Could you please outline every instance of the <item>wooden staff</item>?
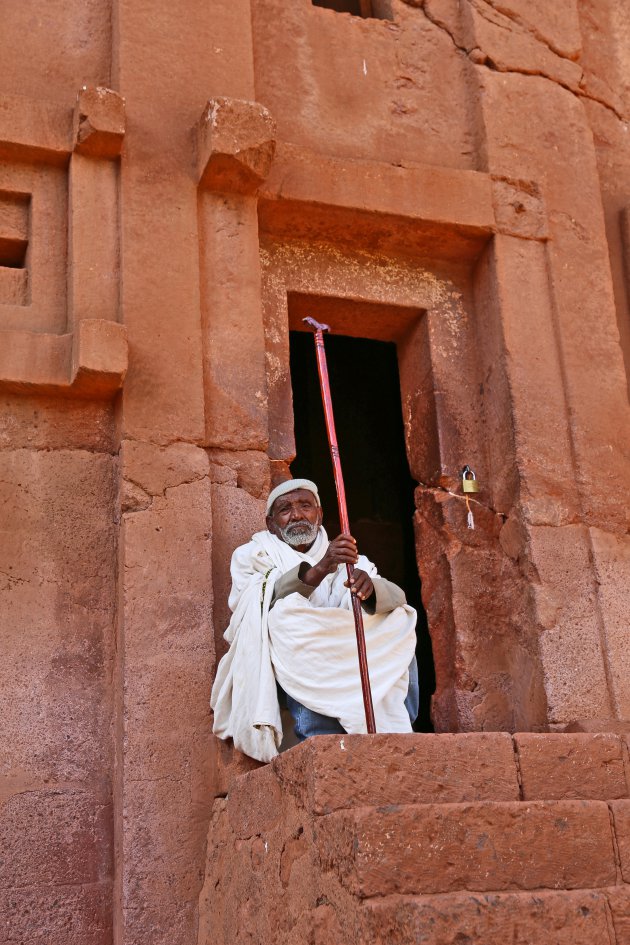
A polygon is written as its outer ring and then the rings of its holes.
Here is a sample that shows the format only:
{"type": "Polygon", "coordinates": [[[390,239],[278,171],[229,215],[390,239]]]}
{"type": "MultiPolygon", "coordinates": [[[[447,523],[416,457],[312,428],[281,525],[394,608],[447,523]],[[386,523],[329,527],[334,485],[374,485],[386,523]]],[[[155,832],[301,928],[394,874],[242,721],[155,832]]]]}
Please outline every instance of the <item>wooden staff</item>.
{"type": "MultiPolygon", "coordinates": [[[[323,332],[330,330],[328,325],[321,324],[308,316],[302,320],[314,330],[315,349],[327,432],[333,467],[334,478],[337,495],[341,529],[343,534],[350,536],[350,530],[345,491],[335,427],[326,357],[324,346],[323,332]]],[[[362,692],[368,733],[374,734],[376,730],[368,667],[361,603],[356,594],[351,594],[352,607],[355,625],[362,692]]],[[[353,564],[346,564],[349,583],[353,579],[354,568],[353,564]]]]}

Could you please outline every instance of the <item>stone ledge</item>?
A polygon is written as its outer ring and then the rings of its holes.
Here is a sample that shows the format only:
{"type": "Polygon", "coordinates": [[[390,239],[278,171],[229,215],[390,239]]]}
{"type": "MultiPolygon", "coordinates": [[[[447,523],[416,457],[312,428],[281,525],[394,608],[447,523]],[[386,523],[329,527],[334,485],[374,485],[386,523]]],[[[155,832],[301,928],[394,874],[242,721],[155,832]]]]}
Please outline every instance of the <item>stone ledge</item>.
{"type": "Polygon", "coordinates": [[[0,331],[0,389],[16,392],[55,394],[87,399],[109,399],[122,387],[128,366],[127,333],[124,325],[100,319],[86,319],[79,322],[73,333],[59,335],[20,331],[0,331]]]}
{"type": "MultiPolygon", "coordinates": [[[[318,816],[354,806],[517,801],[597,800],[612,801],[630,797],[630,772],[627,768],[624,738],[611,734],[461,733],[438,734],[324,736],[307,741],[278,756],[266,767],[297,801],[318,816]]],[[[254,807],[259,788],[255,773],[239,776],[260,765],[216,740],[222,790],[218,793],[230,795],[230,804],[254,807]]]]}
{"type": "Polygon", "coordinates": [[[327,737],[309,740],[275,759],[271,764],[279,781],[295,794],[317,814],[325,814],[338,809],[363,805],[454,803],[480,801],[519,801],[519,787],[511,737],[508,733],[426,734],[327,737]]]}
{"type": "Polygon", "coordinates": [[[213,797],[225,797],[233,787],[237,778],[244,774],[254,771],[262,767],[267,767],[263,763],[249,757],[233,748],[232,744],[212,735],[210,740],[209,747],[210,752],[209,767],[211,774],[210,792],[213,797]]]}
{"type": "Polygon", "coordinates": [[[34,159],[44,158],[48,163],[61,164],[66,162],[72,150],[72,112],[71,108],[51,103],[31,100],[21,96],[3,95],[0,98],[0,157],[8,160],[18,157],[34,159]]]}

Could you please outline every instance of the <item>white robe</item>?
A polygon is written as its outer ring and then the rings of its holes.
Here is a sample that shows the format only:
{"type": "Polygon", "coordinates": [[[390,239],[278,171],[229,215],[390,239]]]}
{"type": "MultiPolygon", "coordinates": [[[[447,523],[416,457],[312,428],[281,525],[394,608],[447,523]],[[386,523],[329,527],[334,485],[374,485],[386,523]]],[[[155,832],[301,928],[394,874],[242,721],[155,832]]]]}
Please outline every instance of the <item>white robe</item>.
{"type": "MultiPolygon", "coordinates": [[[[236,549],[230,563],[233,583],[228,604],[234,614],[224,635],[231,648],[220,662],[210,700],[214,713],[214,732],[221,738],[232,738],[236,747],[251,757],[267,762],[277,754],[282,738],[282,727],[276,689],[276,678],[286,692],[309,709],[337,719],[348,733],[366,732],[354,623],[349,589],[345,588],[346,570],[342,565],[322,582],[307,599],[296,592],[280,600],[270,609],[276,579],[304,561],[314,565],[323,557],[329,541],[322,527],[315,542],[307,554],[300,553],[267,531],[258,532],[249,543],[236,549]]],[[[406,604],[386,614],[363,614],[369,671],[377,732],[410,732],[412,727],[404,703],[408,687],[408,670],[415,648],[415,611],[406,604]]],[[[377,569],[366,557],[360,555],[357,567],[377,578],[377,569]]]]}

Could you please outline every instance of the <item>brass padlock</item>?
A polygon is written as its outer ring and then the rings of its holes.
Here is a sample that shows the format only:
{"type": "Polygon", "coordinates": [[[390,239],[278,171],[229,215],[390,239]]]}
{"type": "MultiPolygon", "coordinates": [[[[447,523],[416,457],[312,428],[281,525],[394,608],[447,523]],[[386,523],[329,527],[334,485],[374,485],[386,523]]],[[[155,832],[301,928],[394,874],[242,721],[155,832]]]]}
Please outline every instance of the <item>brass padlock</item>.
{"type": "Polygon", "coordinates": [[[476,476],[473,470],[467,464],[462,471],[462,486],[464,494],[479,493],[479,485],[476,480],[476,476]]]}

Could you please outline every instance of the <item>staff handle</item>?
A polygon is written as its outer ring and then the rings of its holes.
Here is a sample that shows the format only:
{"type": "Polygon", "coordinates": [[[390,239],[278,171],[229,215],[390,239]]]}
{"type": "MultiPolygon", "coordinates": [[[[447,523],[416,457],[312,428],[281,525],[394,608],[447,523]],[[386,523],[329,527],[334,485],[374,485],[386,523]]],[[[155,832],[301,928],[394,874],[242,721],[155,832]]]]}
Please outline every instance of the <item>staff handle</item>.
{"type": "MultiPolygon", "coordinates": [[[[350,537],[350,530],[345,491],[333,412],[323,333],[330,330],[328,325],[321,324],[308,316],[302,320],[313,329],[317,364],[325,418],[326,427],[331,456],[342,533],[350,537]]],[[[354,619],[358,653],[360,675],[367,730],[371,734],[376,733],[373,705],[370,683],[361,603],[356,594],[351,594],[352,608],[354,619]]],[[[346,564],[349,583],[352,579],[354,570],[353,564],[346,564]]]]}

